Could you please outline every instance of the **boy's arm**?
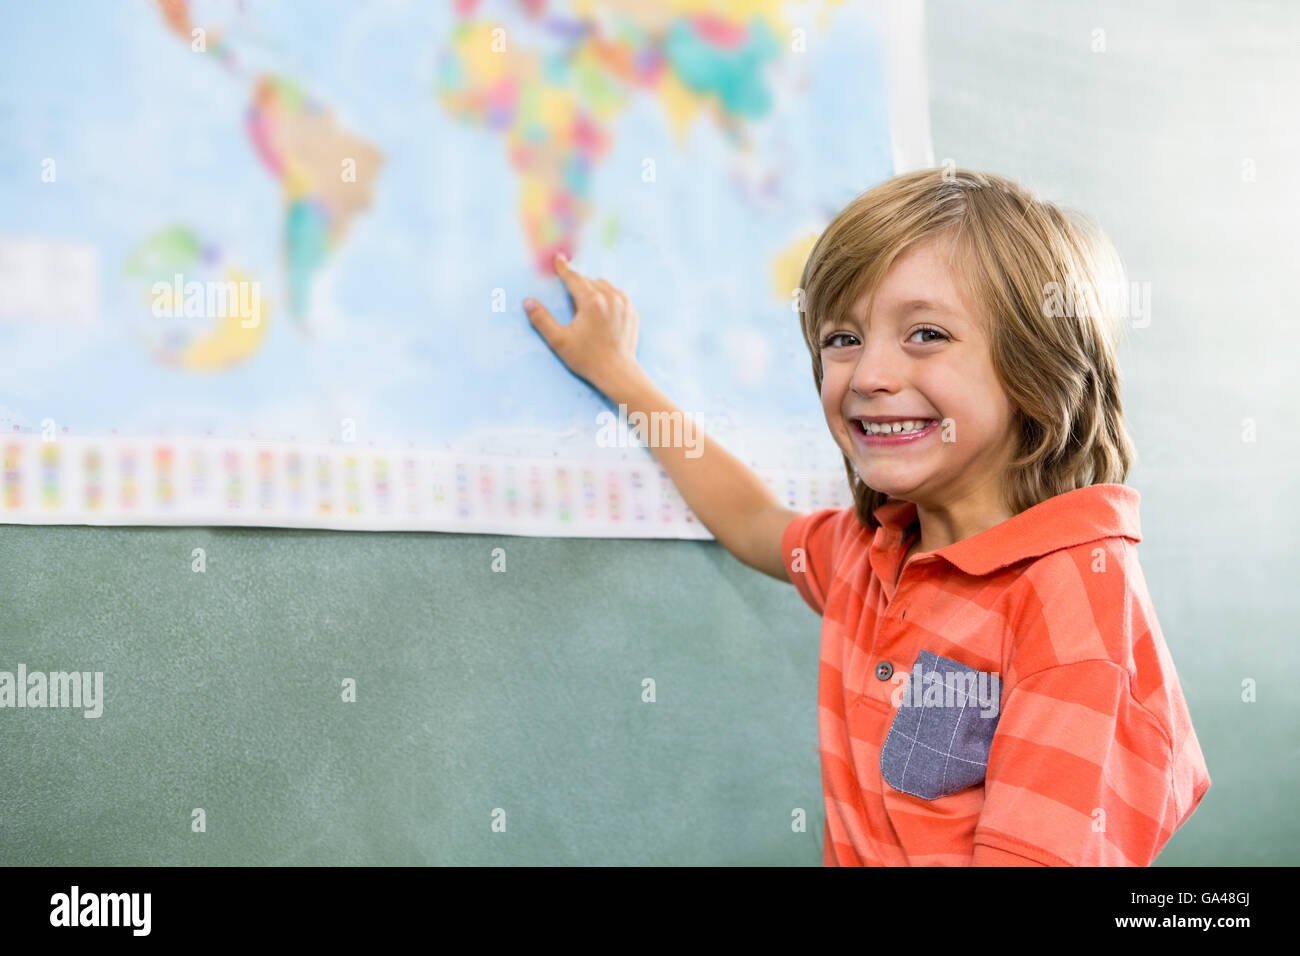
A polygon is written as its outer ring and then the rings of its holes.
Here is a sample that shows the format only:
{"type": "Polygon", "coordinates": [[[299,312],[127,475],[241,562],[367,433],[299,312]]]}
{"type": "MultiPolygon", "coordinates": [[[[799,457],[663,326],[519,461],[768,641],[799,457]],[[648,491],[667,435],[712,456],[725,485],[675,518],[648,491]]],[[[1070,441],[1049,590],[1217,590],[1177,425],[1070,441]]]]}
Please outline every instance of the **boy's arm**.
{"type": "MultiPolygon", "coordinates": [[[[693,512],[717,539],[737,560],[778,580],[790,581],[781,550],[783,532],[798,512],[784,507],[757,474],[696,426],[696,448],[651,445],[651,450],[693,512]]],[[[629,416],[636,411],[674,416],[684,414],[638,366],[609,382],[602,390],[616,404],[626,404],[629,416]]]]}
{"type": "MultiPolygon", "coordinates": [[[[556,255],[556,271],[574,300],[575,314],[570,324],[561,326],[541,304],[527,298],[524,303],[531,323],[565,365],[616,403],[627,405],[628,413],[643,412],[651,422],[653,413],[682,416],[682,412],[650,379],[634,358],[639,319],[626,294],[603,279],[591,280],[572,269],[562,255],[556,255]]],[[[651,451],[669,475],[691,510],[725,548],[740,561],[779,580],[789,580],[781,551],[783,532],[797,512],[784,507],[759,476],[696,427],[698,442],[693,448],[651,445],[651,451]]]]}

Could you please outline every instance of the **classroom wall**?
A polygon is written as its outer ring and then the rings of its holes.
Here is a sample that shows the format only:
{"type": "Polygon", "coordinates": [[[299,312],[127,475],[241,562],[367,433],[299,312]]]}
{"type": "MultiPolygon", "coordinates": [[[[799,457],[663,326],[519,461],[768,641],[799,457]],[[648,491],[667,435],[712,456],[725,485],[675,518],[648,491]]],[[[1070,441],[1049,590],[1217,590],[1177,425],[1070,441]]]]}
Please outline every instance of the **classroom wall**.
{"type": "MultiPolygon", "coordinates": [[[[743,567],[713,542],[538,539],[510,536],[235,529],[0,526],[0,661],[105,671],[105,716],[90,721],[70,712],[0,713],[0,864],[820,864],[823,811],[815,726],[819,621],[791,588],[743,567]],[[340,681],[356,679],[357,703],[340,701],[340,681]],[[204,808],[207,832],[191,833],[192,809],[204,808]],[[206,572],[192,572],[193,548],[205,549],[206,572]],[[642,702],[643,679],[655,680],[656,702],[642,702]],[[491,571],[496,547],[505,549],[506,573],[491,571]],[[796,808],[808,814],[804,833],[790,827],[796,808]],[[506,832],[492,832],[496,809],[505,810],[506,832]]],[[[1300,92],[1300,9],[1286,3],[960,3],[932,0],[926,14],[935,159],[1001,172],[1093,214],[1114,238],[1134,280],[1151,283],[1151,324],[1130,331],[1122,351],[1126,409],[1140,458],[1128,482],[1142,492],[1142,566],[1213,777],[1211,792],[1156,865],[1297,863],[1296,769],[1295,594],[1289,560],[1297,536],[1295,318],[1283,285],[1298,249],[1295,103],[1300,92]],[[1256,702],[1242,702],[1244,679],[1257,681],[1256,702]],[[1105,30],[1105,52],[1092,51],[1095,27],[1105,30]]]]}

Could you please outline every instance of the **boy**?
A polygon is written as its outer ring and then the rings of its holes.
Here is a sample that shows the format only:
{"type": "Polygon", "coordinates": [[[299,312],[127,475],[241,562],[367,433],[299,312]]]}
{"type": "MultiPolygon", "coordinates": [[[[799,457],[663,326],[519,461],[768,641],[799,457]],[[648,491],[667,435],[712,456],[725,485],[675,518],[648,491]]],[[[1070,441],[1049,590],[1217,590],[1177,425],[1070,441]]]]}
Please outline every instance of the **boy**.
{"type": "MultiPolygon", "coordinates": [[[[1119,262],[1105,236],[1003,178],[967,170],[922,170],[890,179],[851,201],[819,237],[803,271],[801,322],[828,427],[843,454],[855,505],[803,515],[783,507],[760,478],[714,442],[693,459],[671,446],[652,449],[697,517],[738,560],[794,586],[823,620],[819,688],[819,733],[826,812],[824,862],[829,865],[1148,865],[1201,801],[1211,780],[1138,563],[1138,492],[1122,484],[1135,453],[1124,424],[1115,351],[1122,324],[1112,291],[1122,288],[1119,262]]],[[[623,291],[575,272],[561,258],[556,269],[576,302],[575,319],[562,327],[538,304],[525,300],[532,324],[569,368],[630,412],[680,412],[635,363],[638,316],[623,291]]]]}

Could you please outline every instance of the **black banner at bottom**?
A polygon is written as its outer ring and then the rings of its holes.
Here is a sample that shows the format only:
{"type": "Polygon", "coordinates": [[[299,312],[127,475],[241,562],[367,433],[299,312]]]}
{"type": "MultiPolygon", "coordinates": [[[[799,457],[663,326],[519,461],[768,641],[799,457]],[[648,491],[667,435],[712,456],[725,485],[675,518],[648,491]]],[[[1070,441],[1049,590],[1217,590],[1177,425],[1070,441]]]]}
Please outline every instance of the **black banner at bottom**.
{"type": "Polygon", "coordinates": [[[489,945],[516,930],[524,940],[575,942],[590,934],[601,946],[678,946],[688,932],[692,941],[714,928],[729,941],[751,936],[770,943],[773,931],[792,932],[820,942],[827,932],[853,939],[898,942],[916,932],[949,936],[955,948],[994,932],[1004,938],[1047,929],[1054,941],[1104,937],[1183,941],[1191,933],[1229,945],[1262,928],[1277,929],[1293,871],[1284,868],[1148,869],[983,869],[831,870],[740,868],[564,868],[6,868],[0,904],[0,924],[7,944],[22,939],[56,943],[61,935],[79,943],[153,941],[214,943],[255,939],[335,944],[427,932],[429,941],[456,940],[467,930],[489,945]]]}

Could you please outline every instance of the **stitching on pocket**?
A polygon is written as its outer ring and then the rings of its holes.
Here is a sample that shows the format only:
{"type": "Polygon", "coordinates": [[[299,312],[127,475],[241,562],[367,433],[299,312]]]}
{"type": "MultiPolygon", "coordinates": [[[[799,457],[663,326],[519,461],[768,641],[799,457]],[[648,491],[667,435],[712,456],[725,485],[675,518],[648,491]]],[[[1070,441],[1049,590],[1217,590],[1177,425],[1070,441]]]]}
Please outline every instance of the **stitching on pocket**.
{"type": "Polygon", "coordinates": [[[967,704],[974,701],[982,711],[999,705],[998,692],[999,682],[995,673],[983,672],[957,661],[921,650],[909,676],[908,692],[897,709],[881,750],[880,764],[883,779],[896,790],[929,800],[953,794],[977,785],[983,780],[992,739],[999,715],[995,709],[993,716],[978,713],[963,726],[967,704]],[[953,676],[974,676],[974,694],[968,694],[956,681],[950,690],[962,700],[946,742],[941,735],[948,729],[943,717],[953,711],[949,707],[937,708],[912,701],[922,699],[926,688],[911,685],[918,675],[918,664],[923,686],[927,673],[941,675],[946,685],[953,676]],[[913,757],[928,756],[925,751],[933,753],[931,766],[918,773],[913,766],[913,757]],[[963,765],[950,786],[949,777],[954,760],[963,765]],[[933,729],[926,723],[927,715],[942,723],[933,729]],[[902,739],[910,743],[905,757],[902,753],[902,739]],[[944,758],[941,770],[937,767],[939,754],[944,758]],[[929,771],[930,785],[926,786],[925,770],[929,771]],[[913,769],[913,781],[908,779],[908,769],[913,769]],[[939,781],[932,782],[938,770],[939,781]],[[958,733],[966,731],[959,742],[958,733]]]}

